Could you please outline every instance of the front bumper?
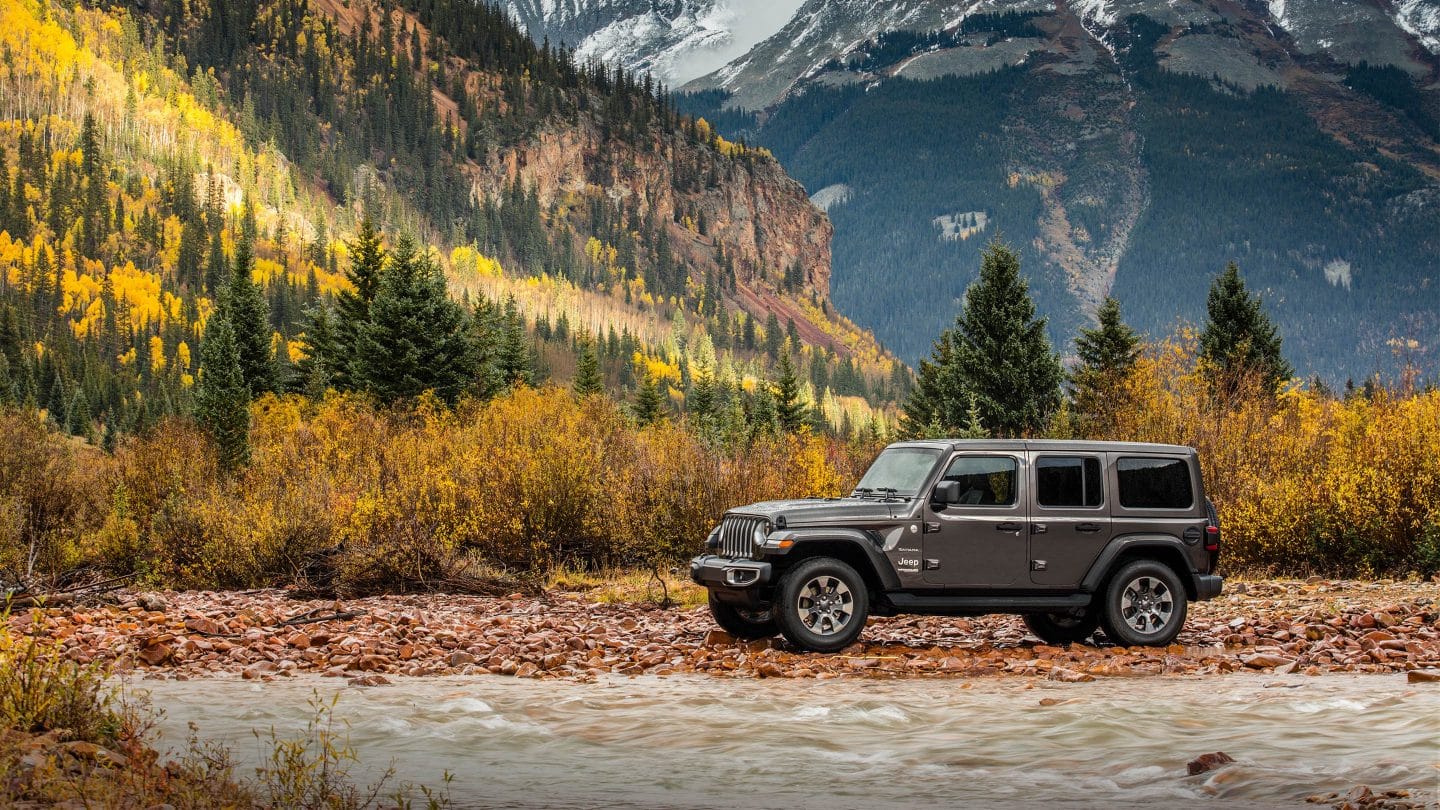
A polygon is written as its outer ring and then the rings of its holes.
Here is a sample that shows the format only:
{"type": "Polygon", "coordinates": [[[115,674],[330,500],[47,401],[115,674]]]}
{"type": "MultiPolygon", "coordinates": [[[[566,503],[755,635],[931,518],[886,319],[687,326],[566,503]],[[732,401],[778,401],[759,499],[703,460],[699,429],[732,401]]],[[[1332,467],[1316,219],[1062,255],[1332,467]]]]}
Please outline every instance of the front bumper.
{"type": "Polygon", "coordinates": [[[694,582],[705,587],[722,602],[748,607],[758,607],[765,601],[763,596],[771,582],[773,566],[768,562],[745,559],[734,559],[712,555],[703,555],[691,561],[691,577],[694,582]]]}
{"type": "Polygon", "coordinates": [[[1224,580],[1223,576],[1213,575],[1196,575],[1195,580],[1198,602],[1218,597],[1222,592],[1224,580]]]}

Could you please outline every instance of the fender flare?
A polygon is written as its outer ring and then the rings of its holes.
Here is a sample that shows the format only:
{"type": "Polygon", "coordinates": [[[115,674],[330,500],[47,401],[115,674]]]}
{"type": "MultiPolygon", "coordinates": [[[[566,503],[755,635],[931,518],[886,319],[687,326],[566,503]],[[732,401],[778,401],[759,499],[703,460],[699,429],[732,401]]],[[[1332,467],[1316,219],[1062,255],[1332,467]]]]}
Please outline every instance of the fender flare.
{"type": "MultiPolygon", "coordinates": [[[[770,552],[777,557],[784,557],[807,556],[804,552],[822,544],[838,544],[857,550],[868,562],[870,569],[883,590],[894,590],[900,588],[900,581],[890,562],[868,532],[854,529],[830,528],[793,528],[785,533],[793,536],[794,545],[784,551],[770,552]]],[[[861,571],[862,577],[867,572],[861,571]]]]}
{"type": "Polygon", "coordinates": [[[1118,559],[1131,552],[1160,549],[1177,554],[1182,561],[1187,561],[1182,570],[1178,571],[1190,599],[1195,599],[1200,589],[1196,573],[1188,562],[1187,546],[1176,536],[1159,534],[1127,535],[1112,541],[1094,562],[1081,583],[1081,590],[1090,593],[1096,593],[1118,559]]]}

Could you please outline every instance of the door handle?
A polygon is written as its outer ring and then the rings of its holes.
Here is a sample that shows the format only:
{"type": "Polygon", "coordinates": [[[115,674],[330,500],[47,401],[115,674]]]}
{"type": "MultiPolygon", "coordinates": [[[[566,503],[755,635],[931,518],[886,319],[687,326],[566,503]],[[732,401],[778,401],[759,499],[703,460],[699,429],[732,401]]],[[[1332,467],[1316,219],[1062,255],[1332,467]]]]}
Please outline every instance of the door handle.
{"type": "Polygon", "coordinates": [[[997,523],[995,527],[997,531],[1006,532],[1019,532],[1021,529],[1021,524],[1016,522],[1010,522],[997,523]]]}
{"type": "Polygon", "coordinates": [[[1098,533],[1101,529],[1101,525],[1094,523],[1081,523],[1075,525],[1075,531],[1082,533],[1098,533]]]}

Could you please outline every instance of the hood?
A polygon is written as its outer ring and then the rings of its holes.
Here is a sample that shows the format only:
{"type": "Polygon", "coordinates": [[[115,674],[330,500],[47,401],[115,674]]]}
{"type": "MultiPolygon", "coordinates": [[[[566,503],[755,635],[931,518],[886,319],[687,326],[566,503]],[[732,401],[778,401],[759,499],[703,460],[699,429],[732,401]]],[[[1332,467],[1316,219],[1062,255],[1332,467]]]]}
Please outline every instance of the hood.
{"type": "Polygon", "coordinates": [[[848,524],[877,520],[890,520],[907,515],[914,503],[907,501],[881,501],[874,499],[845,498],[841,499],[804,499],[761,502],[731,509],[727,513],[767,517],[772,523],[777,523],[779,517],[783,516],[787,528],[811,525],[848,524]]]}

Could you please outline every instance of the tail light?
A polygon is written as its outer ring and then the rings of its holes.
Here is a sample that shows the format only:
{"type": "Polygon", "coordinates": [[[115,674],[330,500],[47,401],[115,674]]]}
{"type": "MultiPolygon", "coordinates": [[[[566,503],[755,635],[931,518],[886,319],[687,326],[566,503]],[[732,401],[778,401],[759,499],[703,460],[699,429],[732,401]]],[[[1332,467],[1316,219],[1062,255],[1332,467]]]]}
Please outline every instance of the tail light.
{"type": "Polygon", "coordinates": [[[1217,525],[1211,524],[1206,526],[1206,543],[1205,550],[1211,552],[1217,552],[1219,549],[1219,540],[1220,530],[1217,525]]]}

